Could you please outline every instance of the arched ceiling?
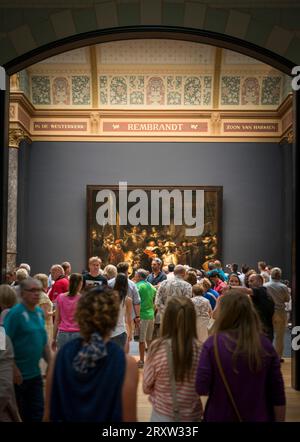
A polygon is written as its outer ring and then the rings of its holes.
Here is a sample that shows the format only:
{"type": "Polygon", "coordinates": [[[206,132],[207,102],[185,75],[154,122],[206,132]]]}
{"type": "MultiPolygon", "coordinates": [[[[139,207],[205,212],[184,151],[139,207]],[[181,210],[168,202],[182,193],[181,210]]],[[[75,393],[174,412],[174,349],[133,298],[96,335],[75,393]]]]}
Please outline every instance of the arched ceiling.
{"type": "Polygon", "coordinates": [[[147,25],[184,27],[215,32],[240,39],[267,49],[287,59],[296,64],[300,64],[300,9],[298,0],[142,0],[66,0],[62,2],[58,0],[29,0],[25,2],[20,0],[1,0],[0,29],[0,65],[5,65],[18,57],[42,46],[79,34],[107,28],[114,28],[128,26],[147,25]]]}
{"type": "Polygon", "coordinates": [[[290,91],[290,78],[284,74],[269,66],[254,59],[235,52],[208,45],[184,41],[155,39],[147,40],[140,39],[106,43],[77,49],[47,59],[19,73],[19,89],[23,90],[35,108],[40,109],[54,108],[59,109],[71,108],[76,109],[96,108],[101,109],[164,109],[205,110],[212,109],[273,110],[278,108],[290,91]]]}

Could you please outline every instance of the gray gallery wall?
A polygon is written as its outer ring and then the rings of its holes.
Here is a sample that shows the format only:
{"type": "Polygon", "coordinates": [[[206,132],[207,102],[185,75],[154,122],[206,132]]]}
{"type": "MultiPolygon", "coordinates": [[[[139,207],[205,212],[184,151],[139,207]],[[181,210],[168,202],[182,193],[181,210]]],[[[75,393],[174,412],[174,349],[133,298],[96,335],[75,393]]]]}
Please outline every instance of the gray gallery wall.
{"type": "Polygon", "coordinates": [[[116,184],[120,181],[126,181],[130,184],[195,185],[223,185],[223,259],[225,263],[233,262],[255,264],[259,258],[271,264],[283,266],[288,277],[290,272],[290,233],[286,229],[290,221],[288,215],[290,203],[285,197],[290,194],[290,156],[280,145],[272,143],[132,143],[35,142],[29,146],[23,144],[20,149],[19,178],[18,251],[18,261],[26,261],[32,264],[33,272],[40,271],[47,272],[52,263],[68,260],[72,262],[74,271],[80,271],[86,267],[86,184],[116,184]]]}

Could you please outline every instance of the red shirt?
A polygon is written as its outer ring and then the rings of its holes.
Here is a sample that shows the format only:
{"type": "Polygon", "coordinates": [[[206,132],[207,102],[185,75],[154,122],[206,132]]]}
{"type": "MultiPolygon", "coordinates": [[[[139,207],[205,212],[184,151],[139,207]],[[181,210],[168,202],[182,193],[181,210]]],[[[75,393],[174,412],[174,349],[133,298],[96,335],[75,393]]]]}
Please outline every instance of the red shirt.
{"type": "Polygon", "coordinates": [[[215,286],[214,289],[216,291],[221,295],[222,295],[223,288],[228,286],[227,285],[227,284],[220,279],[218,279],[218,281],[215,286]]]}
{"type": "Polygon", "coordinates": [[[62,293],[68,292],[69,288],[69,281],[66,276],[61,276],[55,281],[52,287],[49,292],[49,297],[52,302],[55,302],[58,295],[62,293]]]}

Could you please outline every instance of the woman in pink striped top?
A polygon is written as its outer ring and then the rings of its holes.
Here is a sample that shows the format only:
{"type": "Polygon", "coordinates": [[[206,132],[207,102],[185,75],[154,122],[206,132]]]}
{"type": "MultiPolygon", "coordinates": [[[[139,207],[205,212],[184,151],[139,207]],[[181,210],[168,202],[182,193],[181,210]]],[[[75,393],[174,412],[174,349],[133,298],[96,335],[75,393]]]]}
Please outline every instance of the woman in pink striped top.
{"type": "Polygon", "coordinates": [[[149,354],[144,367],[143,389],[145,394],[149,394],[150,401],[153,407],[151,421],[156,422],[188,421],[193,422],[200,421],[203,411],[199,396],[195,390],[195,383],[197,366],[200,354],[200,344],[197,339],[196,324],[196,318],[194,306],[190,299],[181,297],[173,297],[168,303],[163,319],[161,337],[153,342],[149,350],[149,354]],[[167,344],[171,349],[172,368],[170,371],[167,353],[167,344]],[[172,390],[172,384],[171,377],[172,369],[174,375],[176,388],[172,390]]]}

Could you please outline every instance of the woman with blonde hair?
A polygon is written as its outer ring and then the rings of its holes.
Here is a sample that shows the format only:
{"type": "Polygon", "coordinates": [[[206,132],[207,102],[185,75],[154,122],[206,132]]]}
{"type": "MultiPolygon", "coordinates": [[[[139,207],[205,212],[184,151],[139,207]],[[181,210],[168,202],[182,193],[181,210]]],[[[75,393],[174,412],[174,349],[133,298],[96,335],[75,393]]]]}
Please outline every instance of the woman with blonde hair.
{"type": "Polygon", "coordinates": [[[42,283],[42,290],[41,292],[39,306],[41,307],[44,312],[45,318],[45,324],[48,338],[48,342],[52,343],[51,342],[53,337],[53,304],[49,297],[47,293],[48,291],[48,276],[45,274],[40,273],[35,275],[34,274],[34,278],[38,280],[42,283]]]}
{"type": "Polygon", "coordinates": [[[103,275],[108,281],[114,278],[116,278],[117,274],[117,267],[115,265],[109,264],[104,268],[103,273],[103,275]]]}
{"type": "Polygon", "coordinates": [[[149,394],[153,409],[151,422],[163,422],[184,421],[197,422],[201,420],[202,412],[202,406],[199,397],[195,391],[195,379],[200,350],[200,344],[197,339],[195,307],[189,298],[182,297],[172,297],[168,303],[164,315],[161,332],[161,337],[154,341],[150,346],[144,369],[143,388],[144,393],[149,394]]]}
{"type": "Polygon", "coordinates": [[[283,379],[280,369],[280,362],[276,352],[268,338],[263,335],[259,318],[248,296],[236,289],[228,290],[229,294],[220,299],[218,315],[213,328],[213,335],[208,338],[203,346],[198,367],[196,381],[196,391],[201,396],[208,396],[204,417],[204,421],[225,422],[241,421],[250,422],[258,422],[285,421],[285,396],[283,379]]]}
{"type": "Polygon", "coordinates": [[[110,340],[110,335],[118,320],[120,300],[118,294],[112,290],[107,288],[96,287],[84,294],[79,300],[76,315],[76,319],[80,329],[81,336],[65,344],[57,354],[55,363],[50,368],[46,388],[46,398],[45,421],[62,422],[118,422],[122,421],[131,422],[136,421],[136,411],[138,372],[135,360],[129,356],[115,343],[110,340]]]}

